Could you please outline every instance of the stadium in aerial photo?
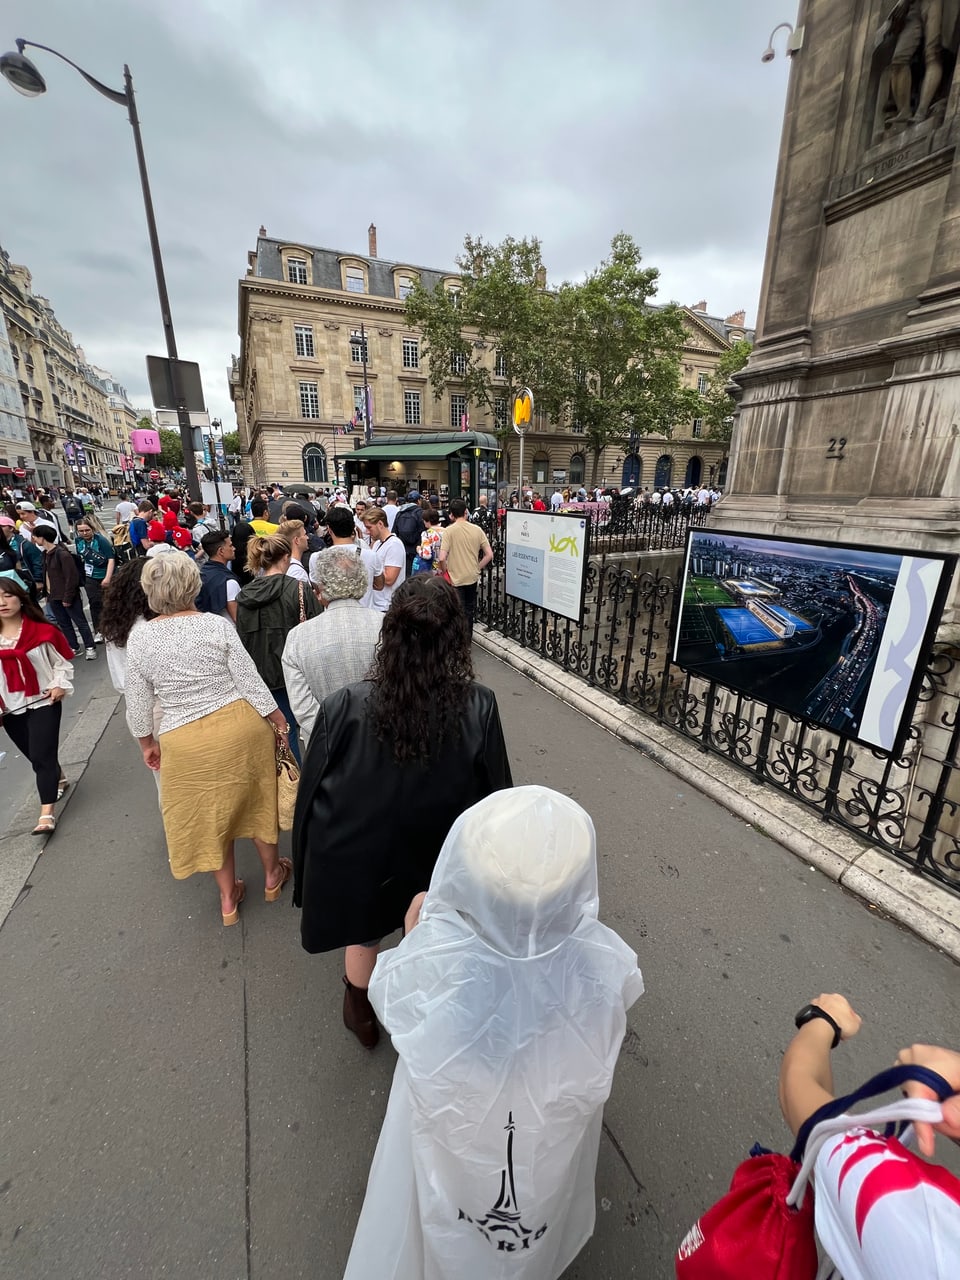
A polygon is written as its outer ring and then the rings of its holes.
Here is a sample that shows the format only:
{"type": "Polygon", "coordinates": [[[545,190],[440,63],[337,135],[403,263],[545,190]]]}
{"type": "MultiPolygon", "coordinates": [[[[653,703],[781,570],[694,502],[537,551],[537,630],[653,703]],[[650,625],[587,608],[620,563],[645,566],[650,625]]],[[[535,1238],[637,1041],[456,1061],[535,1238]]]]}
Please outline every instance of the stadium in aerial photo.
{"type": "Polygon", "coordinates": [[[870,550],[696,531],[691,532],[686,561],[682,601],[674,659],[683,667],[833,729],[856,736],[902,560],[900,555],[870,550]]]}

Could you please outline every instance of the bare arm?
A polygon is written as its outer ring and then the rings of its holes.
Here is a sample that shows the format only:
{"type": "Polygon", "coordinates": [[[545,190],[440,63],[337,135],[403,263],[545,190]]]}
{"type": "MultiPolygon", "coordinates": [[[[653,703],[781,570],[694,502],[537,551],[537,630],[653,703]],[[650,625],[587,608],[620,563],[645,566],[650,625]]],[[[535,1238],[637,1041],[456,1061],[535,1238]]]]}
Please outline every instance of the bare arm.
{"type": "MultiPolygon", "coordinates": [[[[823,1018],[815,1018],[799,1029],[785,1052],[781,1067],[779,1083],[779,1098],[782,1114],[794,1135],[811,1114],[834,1097],[832,1070],[830,1056],[834,1035],[833,1028],[823,1018]]],[[[830,1014],[841,1028],[841,1039],[849,1039],[859,1031],[861,1020],[843,996],[836,994],[822,994],[811,1002],[830,1014]]]]}

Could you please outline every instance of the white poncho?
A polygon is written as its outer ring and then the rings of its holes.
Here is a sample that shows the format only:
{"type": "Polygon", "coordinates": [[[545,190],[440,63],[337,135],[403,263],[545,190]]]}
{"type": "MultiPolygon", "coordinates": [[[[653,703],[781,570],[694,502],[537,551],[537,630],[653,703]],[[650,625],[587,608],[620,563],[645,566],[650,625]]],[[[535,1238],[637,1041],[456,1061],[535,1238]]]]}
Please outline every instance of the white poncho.
{"type": "Polygon", "coordinates": [[[594,1182],[602,1115],[626,1025],[626,1011],[644,990],[636,956],[614,932],[599,923],[594,827],[584,809],[564,795],[533,785],[496,792],[464,813],[453,827],[441,851],[417,927],[395,949],[380,956],[370,986],[371,1000],[400,1057],[344,1280],[556,1280],[592,1234],[595,1217],[594,1182]]]}

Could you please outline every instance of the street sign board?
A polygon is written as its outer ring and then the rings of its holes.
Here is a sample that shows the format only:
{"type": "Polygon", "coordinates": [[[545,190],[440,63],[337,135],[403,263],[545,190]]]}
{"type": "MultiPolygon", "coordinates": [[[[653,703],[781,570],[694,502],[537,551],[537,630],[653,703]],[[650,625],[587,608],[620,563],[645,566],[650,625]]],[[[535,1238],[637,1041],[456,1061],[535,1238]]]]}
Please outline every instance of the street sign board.
{"type": "Polygon", "coordinates": [[[568,515],[508,510],[505,519],[506,594],[580,623],[583,618],[587,566],[589,561],[590,518],[577,513],[568,515]]]}
{"type": "Polygon", "coordinates": [[[161,477],[160,472],[152,469],[149,473],[149,478],[152,480],[159,480],[161,477]]]}
{"type": "MultiPolygon", "coordinates": [[[[146,358],[148,376],[153,404],[158,409],[178,410],[178,401],[174,392],[172,362],[168,357],[148,356],[146,358]]],[[[199,365],[195,362],[178,360],[180,380],[186,407],[189,412],[203,412],[205,408],[199,365]]]]}

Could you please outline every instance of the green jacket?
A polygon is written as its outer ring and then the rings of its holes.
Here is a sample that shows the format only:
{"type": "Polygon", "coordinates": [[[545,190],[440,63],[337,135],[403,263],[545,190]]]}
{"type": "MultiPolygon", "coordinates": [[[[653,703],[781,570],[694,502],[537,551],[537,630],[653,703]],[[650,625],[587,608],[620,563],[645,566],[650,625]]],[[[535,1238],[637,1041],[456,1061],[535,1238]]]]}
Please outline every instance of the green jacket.
{"type": "Polygon", "coordinates": [[[312,618],[321,611],[311,588],[286,575],[274,574],[256,578],[242,589],[237,599],[237,631],[244,646],[250,654],[261,676],[271,691],[284,687],[281,659],[287,635],[300,622],[302,597],[305,618],[312,618]]]}

